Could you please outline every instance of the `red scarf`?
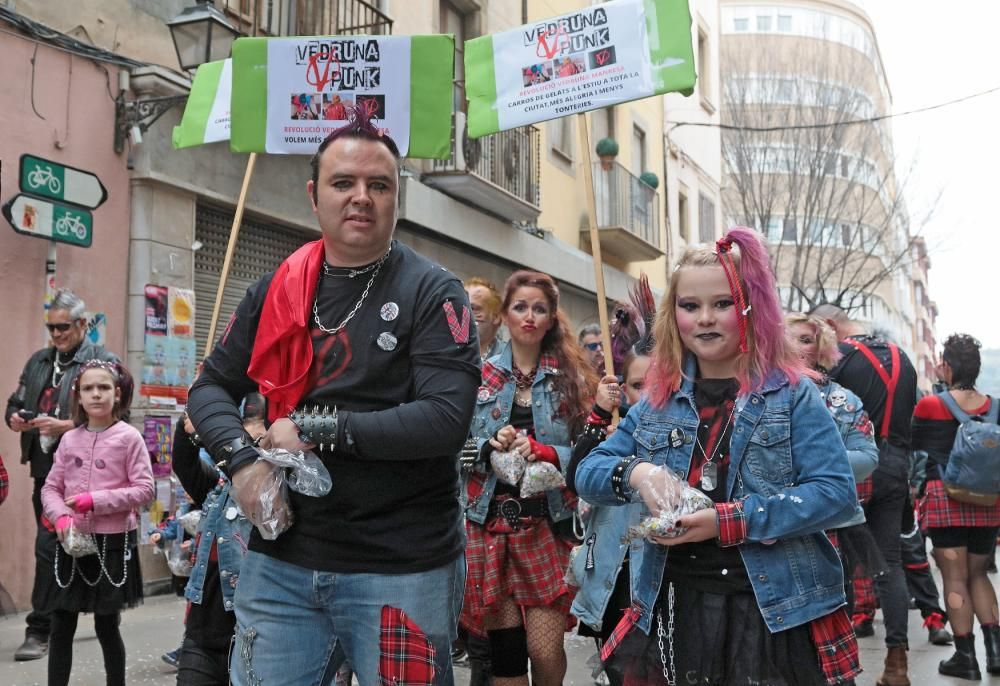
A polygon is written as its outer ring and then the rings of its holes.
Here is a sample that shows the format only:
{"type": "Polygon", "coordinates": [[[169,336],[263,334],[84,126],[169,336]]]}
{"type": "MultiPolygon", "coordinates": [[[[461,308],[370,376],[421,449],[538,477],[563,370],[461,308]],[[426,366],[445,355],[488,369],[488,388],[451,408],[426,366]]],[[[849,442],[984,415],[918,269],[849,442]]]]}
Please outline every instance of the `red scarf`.
{"type": "Polygon", "coordinates": [[[260,392],[268,399],[268,416],[270,421],[287,416],[297,405],[306,392],[313,354],[309,323],[312,305],[325,254],[323,240],[318,240],[304,245],[286,259],[276,271],[267,293],[254,342],[248,376],[258,383],[260,392]]]}

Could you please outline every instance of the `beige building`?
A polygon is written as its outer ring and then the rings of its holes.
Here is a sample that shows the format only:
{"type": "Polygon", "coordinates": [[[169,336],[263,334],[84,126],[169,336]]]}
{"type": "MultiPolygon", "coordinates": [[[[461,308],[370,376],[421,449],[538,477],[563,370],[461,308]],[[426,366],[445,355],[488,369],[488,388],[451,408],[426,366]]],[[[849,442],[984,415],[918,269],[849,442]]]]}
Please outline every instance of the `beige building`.
{"type": "Polygon", "coordinates": [[[714,240],[728,227],[723,216],[721,199],[722,169],[721,139],[719,130],[722,86],[720,75],[720,10],[718,0],[691,0],[692,38],[698,76],[696,92],[691,98],[672,93],[664,97],[665,134],[668,217],[668,231],[672,261],[689,245],[714,240]]]}
{"type": "Polygon", "coordinates": [[[722,133],[726,169],[722,200],[728,220],[756,227],[767,235],[786,309],[803,310],[823,302],[835,302],[906,349],[921,373],[921,386],[928,385],[918,321],[932,327],[913,294],[918,280],[926,292],[926,267],[921,271],[897,172],[889,121],[865,121],[891,112],[891,93],[871,20],[858,6],[845,0],[808,0],[759,2],[721,0],[722,58],[722,123],[738,127],[722,133]]]}
{"type": "MultiPolygon", "coordinates": [[[[193,288],[196,296],[195,330],[198,356],[204,348],[212,307],[248,155],[231,153],[225,142],[175,151],[170,140],[191,81],[180,66],[167,23],[195,0],[86,0],[70,3],[18,0],[0,14],[0,54],[4,54],[4,120],[22,123],[19,135],[4,140],[3,189],[17,187],[16,157],[26,152],[81,167],[98,166],[112,199],[96,213],[94,248],[59,247],[55,284],[74,286],[94,309],[107,313],[107,346],[139,371],[145,358],[146,286],[193,288]],[[74,109],[84,115],[49,135],[56,117],[74,109]],[[32,106],[45,106],[45,121],[32,115],[32,106]],[[50,30],[59,32],[57,49],[50,30]]],[[[453,32],[456,36],[455,127],[449,160],[408,160],[402,183],[398,238],[464,278],[478,274],[501,285],[512,270],[523,267],[549,272],[560,282],[564,307],[576,325],[596,320],[595,281],[586,221],[577,118],[538,124],[471,141],[465,133],[462,41],[591,4],[584,0],[217,0],[213,3],[242,35],[388,34],[453,32]]],[[[591,148],[608,136],[619,142],[619,156],[603,167],[594,155],[594,173],[608,298],[623,299],[635,277],[645,270],[656,290],[665,288],[669,252],[709,230],[698,225],[698,203],[703,196],[719,208],[719,143],[704,131],[680,131],[667,143],[664,122],[684,119],[692,106],[700,118],[718,117],[718,14],[713,1],[695,0],[708,90],[693,98],[653,98],[587,114],[591,148]],[[655,174],[658,188],[638,179],[644,171],[655,174]],[[680,205],[688,218],[682,225],[674,215],[680,205]]],[[[309,162],[302,156],[259,155],[249,186],[245,213],[219,320],[225,322],[249,285],[304,242],[320,236],[305,191],[309,162]]],[[[9,232],[2,237],[5,282],[14,277],[36,308],[22,308],[6,321],[13,330],[26,332],[8,346],[2,382],[12,391],[23,362],[45,342],[39,324],[45,294],[47,247],[43,241],[9,232]]],[[[9,457],[12,499],[0,511],[0,527],[17,533],[3,539],[0,579],[19,579],[11,590],[20,609],[29,601],[32,544],[28,472],[9,457]]],[[[131,417],[141,425],[144,415],[179,416],[178,409],[138,395],[131,417]]],[[[162,559],[142,552],[147,581],[166,576],[162,559]]],[[[0,449],[5,457],[17,455],[16,435],[0,430],[0,449]]],[[[717,234],[721,213],[706,211],[704,224],[717,234]]]]}

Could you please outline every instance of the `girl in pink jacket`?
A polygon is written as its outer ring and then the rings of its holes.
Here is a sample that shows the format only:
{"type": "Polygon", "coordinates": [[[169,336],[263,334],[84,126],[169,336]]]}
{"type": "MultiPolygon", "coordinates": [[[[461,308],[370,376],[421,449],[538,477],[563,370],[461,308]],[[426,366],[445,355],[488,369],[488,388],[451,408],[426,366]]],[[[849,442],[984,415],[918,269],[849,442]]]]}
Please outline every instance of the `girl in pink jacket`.
{"type": "Polygon", "coordinates": [[[122,365],[92,359],[81,366],[72,391],[72,414],[78,427],[64,434],[54,457],[54,463],[41,492],[44,514],[55,525],[60,543],[55,552],[55,577],[59,589],[53,607],[48,659],[48,686],[67,685],[72,665],[73,640],[80,612],[94,612],[96,634],[102,648],[108,685],[125,685],[125,648],[119,629],[121,608],[137,606],[142,600],[142,584],[137,551],[138,509],[154,500],[154,485],[150,461],[141,433],[119,418],[127,411],[132,391],[132,378],[122,365]],[[71,535],[92,535],[97,551],[73,558],[63,550],[71,535]]]}

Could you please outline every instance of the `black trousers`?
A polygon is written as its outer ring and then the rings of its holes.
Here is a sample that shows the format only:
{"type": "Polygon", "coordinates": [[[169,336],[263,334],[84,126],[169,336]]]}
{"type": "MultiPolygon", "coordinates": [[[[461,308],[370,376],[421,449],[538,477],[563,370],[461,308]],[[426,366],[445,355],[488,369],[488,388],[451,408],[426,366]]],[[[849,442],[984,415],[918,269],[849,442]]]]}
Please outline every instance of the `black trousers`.
{"type": "Polygon", "coordinates": [[[196,645],[192,640],[185,636],[181,645],[176,682],[177,686],[227,686],[229,682],[229,653],[224,651],[208,651],[196,645]]]}
{"type": "Polygon", "coordinates": [[[32,499],[35,516],[36,529],[35,552],[35,572],[31,597],[32,610],[26,617],[26,634],[48,641],[51,628],[51,610],[57,589],[54,574],[54,554],[58,539],[55,533],[47,531],[41,524],[42,507],[41,498],[41,491],[45,478],[35,478],[32,499]]]}
{"type": "Polygon", "coordinates": [[[871,500],[865,505],[867,524],[887,564],[888,572],[875,579],[875,589],[884,615],[886,631],[885,643],[889,648],[907,644],[908,596],[901,558],[900,526],[904,509],[908,503],[909,487],[906,475],[908,471],[908,452],[885,444],[880,450],[879,466],[873,475],[873,487],[871,500]]]}

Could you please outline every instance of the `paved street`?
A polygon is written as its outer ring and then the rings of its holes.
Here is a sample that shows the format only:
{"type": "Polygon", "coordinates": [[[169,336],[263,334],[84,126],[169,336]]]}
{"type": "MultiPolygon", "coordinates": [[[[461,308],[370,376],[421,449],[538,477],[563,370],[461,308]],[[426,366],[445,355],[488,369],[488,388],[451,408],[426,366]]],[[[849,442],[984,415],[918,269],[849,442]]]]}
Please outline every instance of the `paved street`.
{"type": "MultiPolygon", "coordinates": [[[[174,673],[159,657],[164,651],[176,647],[181,636],[182,601],[174,596],[157,596],[147,600],[143,606],[125,613],[123,617],[123,633],[128,653],[128,684],[151,684],[166,686],[174,684],[174,673]]],[[[32,686],[45,684],[46,660],[24,663],[13,662],[13,652],[22,639],[24,623],[22,614],[0,620],[0,683],[4,686],[32,686]]],[[[918,611],[910,612],[911,665],[910,676],[915,686],[965,684],[972,682],[942,677],[936,673],[937,662],[951,655],[951,648],[933,646],[928,644],[918,611]]],[[[81,619],[76,642],[72,685],[77,686],[103,686],[104,678],[100,649],[89,616],[81,619]]],[[[565,684],[583,686],[593,684],[585,663],[594,651],[592,641],[568,634],[566,642],[570,665],[565,684]]],[[[867,671],[857,680],[858,686],[873,686],[881,670],[883,633],[881,621],[876,620],[876,637],[861,639],[862,663],[867,671]]],[[[468,681],[468,669],[460,666],[456,671],[458,684],[464,686],[468,681]]],[[[982,641],[977,629],[977,648],[982,668],[984,664],[982,641]]],[[[984,671],[984,679],[981,683],[1000,684],[1000,677],[988,677],[984,671]]],[[[992,577],[995,587],[1000,587],[1000,578],[992,577]]]]}

